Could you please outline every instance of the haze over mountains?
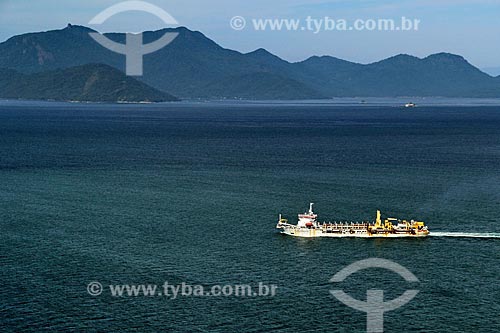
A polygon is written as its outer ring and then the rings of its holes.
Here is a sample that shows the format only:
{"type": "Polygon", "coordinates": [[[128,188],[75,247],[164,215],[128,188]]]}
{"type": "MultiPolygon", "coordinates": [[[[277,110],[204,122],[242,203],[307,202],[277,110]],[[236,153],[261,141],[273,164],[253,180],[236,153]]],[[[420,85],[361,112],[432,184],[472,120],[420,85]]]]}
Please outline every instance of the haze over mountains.
{"type": "Polygon", "coordinates": [[[500,67],[491,67],[487,68],[483,68],[482,71],[492,76],[498,77],[499,75],[500,77],[500,67]]]}
{"type": "MultiPolygon", "coordinates": [[[[173,98],[169,94],[182,98],[232,98],[255,99],[312,99],[338,97],[442,96],[449,97],[500,97],[500,78],[488,75],[470,64],[461,56],[445,53],[436,54],[422,59],[407,55],[399,55],[368,65],[355,63],[328,56],[312,57],[302,62],[290,63],[262,49],[246,54],[223,48],[199,32],[194,32],[184,28],[176,28],[144,33],[144,42],[148,43],[157,39],[167,32],[178,32],[178,36],[172,43],[157,52],[144,56],[144,76],[135,78],[152,87],[150,91],[141,85],[142,92],[136,98],[147,90],[150,101],[160,91],[169,93],[162,96],[166,100],[173,98]]],[[[88,34],[92,30],[85,27],[68,25],[65,29],[15,36],[0,44],[0,68],[9,69],[25,74],[32,74],[90,64],[104,64],[125,71],[125,56],[111,52],[94,41],[88,34]]],[[[125,34],[114,33],[105,35],[116,42],[125,43],[125,34]]],[[[0,86],[0,97],[5,97],[5,85],[0,86]]],[[[5,70],[0,73],[0,82],[4,81],[1,76],[7,75],[5,70]]],[[[57,77],[61,80],[61,71],[56,71],[57,77]]],[[[129,90],[127,95],[133,95],[129,90]]]]}

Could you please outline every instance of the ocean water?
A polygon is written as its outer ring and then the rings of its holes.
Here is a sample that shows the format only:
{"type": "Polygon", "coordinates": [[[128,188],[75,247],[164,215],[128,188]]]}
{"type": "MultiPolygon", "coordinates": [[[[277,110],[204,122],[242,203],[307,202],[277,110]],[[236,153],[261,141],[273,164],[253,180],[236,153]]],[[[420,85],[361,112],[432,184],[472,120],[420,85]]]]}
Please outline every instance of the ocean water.
{"type": "Polygon", "coordinates": [[[449,107],[441,101],[409,110],[384,100],[360,105],[344,100],[340,103],[183,103],[148,105],[110,105],[20,102],[0,102],[0,332],[365,332],[367,314],[342,305],[328,291],[341,288],[357,299],[365,300],[367,289],[383,289],[387,301],[410,289],[420,290],[410,303],[383,316],[386,332],[500,332],[500,106],[493,103],[484,106],[458,102],[449,107]],[[294,222],[297,214],[305,210],[312,201],[320,220],[373,220],[377,208],[385,215],[425,220],[435,235],[426,239],[298,239],[276,234],[275,225],[280,212],[294,222]],[[263,283],[278,285],[276,295],[257,297],[218,297],[112,296],[107,286],[130,284],[161,284],[165,283],[208,286],[263,283]],[[392,260],[408,268],[421,282],[409,283],[396,274],[382,269],[370,269],[355,273],[338,286],[328,282],[334,274],[355,261],[374,257],[392,260]],[[97,280],[105,287],[101,296],[90,296],[86,285],[97,280]]]}

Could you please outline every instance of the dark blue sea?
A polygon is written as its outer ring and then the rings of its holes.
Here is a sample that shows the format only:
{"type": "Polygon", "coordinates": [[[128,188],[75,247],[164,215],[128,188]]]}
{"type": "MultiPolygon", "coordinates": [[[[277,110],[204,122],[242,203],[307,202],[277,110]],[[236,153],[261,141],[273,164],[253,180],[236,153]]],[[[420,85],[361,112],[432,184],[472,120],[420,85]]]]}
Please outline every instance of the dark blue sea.
{"type": "Polygon", "coordinates": [[[413,109],[402,108],[399,102],[378,101],[361,104],[351,99],[332,103],[299,103],[189,102],[147,105],[115,105],[21,102],[0,101],[0,332],[366,332],[366,313],[349,308],[328,293],[339,288],[363,302],[368,289],[382,289],[388,302],[409,289],[419,289],[417,296],[405,306],[384,314],[385,332],[500,332],[500,107],[498,103],[428,101],[413,109]],[[301,239],[279,235],[275,228],[279,212],[295,223],[297,214],[306,210],[313,201],[320,220],[373,220],[378,208],[387,216],[424,220],[435,235],[425,239],[301,239]],[[164,296],[112,296],[108,285],[159,284],[205,285],[265,284],[278,286],[275,296],[179,296],[175,300],[164,296]],[[381,268],[365,269],[334,285],[329,279],[347,265],[366,258],[387,258],[409,269],[420,281],[409,283],[397,274],[381,268]],[[90,282],[98,282],[104,287],[101,295],[93,296],[86,290],[90,282]]]}

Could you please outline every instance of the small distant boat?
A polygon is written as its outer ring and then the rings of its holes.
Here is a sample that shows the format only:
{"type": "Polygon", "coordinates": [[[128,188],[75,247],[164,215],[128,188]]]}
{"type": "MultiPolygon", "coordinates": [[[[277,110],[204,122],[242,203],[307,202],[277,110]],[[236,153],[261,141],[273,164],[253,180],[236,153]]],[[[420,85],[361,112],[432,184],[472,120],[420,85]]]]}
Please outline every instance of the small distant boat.
{"type": "Polygon", "coordinates": [[[412,108],[416,107],[416,104],[411,102],[410,103],[406,103],[405,106],[407,108],[412,108]]]}

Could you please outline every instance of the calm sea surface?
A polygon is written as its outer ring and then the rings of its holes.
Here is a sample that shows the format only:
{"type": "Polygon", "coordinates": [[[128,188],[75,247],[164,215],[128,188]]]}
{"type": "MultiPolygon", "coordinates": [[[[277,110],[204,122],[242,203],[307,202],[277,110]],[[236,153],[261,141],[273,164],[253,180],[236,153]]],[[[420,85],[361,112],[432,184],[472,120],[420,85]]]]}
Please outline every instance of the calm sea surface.
{"type": "Polygon", "coordinates": [[[331,289],[342,289],[354,297],[364,301],[367,289],[383,289],[388,301],[409,289],[421,290],[409,304],[384,315],[386,332],[500,332],[500,106],[446,105],[422,106],[410,110],[384,103],[367,104],[279,103],[184,103],[161,105],[87,105],[56,103],[0,102],[0,332],[67,332],[365,332],[366,314],[347,307],[328,294],[331,289]],[[320,220],[373,220],[377,208],[387,216],[422,219],[440,236],[461,232],[463,237],[430,237],[426,239],[297,239],[276,234],[275,223],[280,212],[292,221],[309,206],[313,201],[320,220]],[[163,285],[166,280],[170,285],[183,283],[203,286],[265,283],[279,286],[274,297],[180,297],[173,299],[163,296],[112,297],[108,285],[149,284],[163,285]],[[408,268],[421,282],[409,283],[396,274],[379,268],[356,273],[340,284],[334,285],[328,279],[348,264],[371,257],[390,259],[408,268]],[[105,288],[100,296],[88,295],[87,284],[98,280],[105,288]]]}

